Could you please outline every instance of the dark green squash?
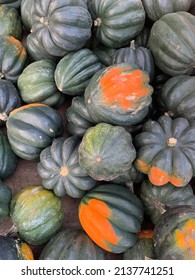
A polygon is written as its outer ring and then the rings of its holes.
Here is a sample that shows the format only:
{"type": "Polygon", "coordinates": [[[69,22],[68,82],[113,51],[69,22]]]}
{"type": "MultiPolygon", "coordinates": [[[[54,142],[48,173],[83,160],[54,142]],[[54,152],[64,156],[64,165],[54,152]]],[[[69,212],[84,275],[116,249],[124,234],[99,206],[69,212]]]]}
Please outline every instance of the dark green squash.
{"type": "Polygon", "coordinates": [[[79,229],[67,229],[60,232],[55,235],[46,245],[40,255],[39,259],[42,260],[103,260],[105,259],[104,255],[105,251],[94,243],[84,231],[79,229]]]}
{"type": "Polygon", "coordinates": [[[84,47],[83,49],[70,53],[64,56],[58,63],[55,70],[55,80],[58,90],[68,95],[74,96],[83,94],[91,78],[95,73],[101,69],[101,64],[99,61],[97,56],[90,50],[84,47]]]}
{"type": "Polygon", "coordinates": [[[12,82],[16,82],[19,76],[23,70],[26,64],[27,60],[27,55],[26,51],[21,42],[12,36],[8,36],[4,35],[6,36],[0,36],[0,79],[4,79],[9,80],[12,82]]]}
{"type": "Polygon", "coordinates": [[[139,122],[147,115],[152,99],[151,96],[153,92],[153,88],[149,83],[149,75],[144,71],[140,70],[138,66],[125,63],[115,64],[98,71],[91,79],[89,84],[86,88],[84,95],[84,100],[89,114],[95,123],[104,122],[121,126],[130,126],[139,122]]]}
{"type": "Polygon", "coordinates": [[[103,45],[99,44],[101,45],[98,46],[92,50],[94,54],[98,57],[99,60],[102,64],[103,65],[107,67],[112,65],[113,63],[113,57],[116,51],[116,49],[107,47],[103,45]]]}
{"type": "Polygon", "coordinates": [[[154,57],[155,63],[164,73],[171,76],[184,75],[195,75],[195,60],[194,56],[195,50],[195,31],[194,27],[195,23],[195,17],[191,14],[187,12],[176,12],[174,13],[166,14],[153,24],[147,46],[151,51],[154,57]]]}
{"type": "Polygon", "coordinates": [[[25,241],[30,244],[37,245],[43,244],[49,241],[60,229],[62,225],[64,216],[62,205],[60,199],[54,195],[51,191],[45,189],[41,186],[28,186],[23,188],[12,197],[10,208],[10,216],[15,227],[21,238],[25,241]]]}
{"type": "Polygon", "coordinates": [[[19,238],[8,236],[9,237],[1,236],[0,237],[0,260],[34,260],[34,258],[32,250],[28,244],[19,238]]]}
{"type": "Polygon", "coordinates": [[[89,176],[84,168],[79,165],[79,160],[78,147],[80,143],[80,139],[74,136],[64,139],[66,138],[57,138],[53,140],[52,145],[46,148],[41,152],[40,157],[40,161],[38,164],[37,169],[39,174],[42,179],[42,184],[46,189],[50,189],[54,191],[55,195],[59,196],[63,196],[67,194],[72,197],[78,198],[83,196],[87,190],[91,189],[96,185],[96,181],[89,176]]]}
{"type": "Polygon", "coordinates": [[[134,43],[136,48],[141,47],[147,47],[147,43],[149,38],[151,27],[150,27],[146,25],[145,25],[141,31],[134,39],[134,43]]]}
{"type": "Polygon", "coordinates": [[[105,123],[100,123],[95,126],[88,129],[87,130],[84,135],[78,149],[79,157],[79,162],[81,166],[85,169],[90,176],[96,180],[101,181],[108,181],[112,180],[120,175],[124,174],[131,166],[136,156],[136,152],[134,147],[132,143],[132,139],[131,134],[126,131],[123,127],[119,126],[113,126],[109,124],[105,123]]]}
{"type": "Polygon", "coordinates": [[[99,246],[105,250],[115,253],[122,253],[135,244],[137,239],[136,233],[140,231],[143,220],[143,207],[140,199],[124,186],[113,184],[102,184],[89,191],[82,199],[79,206],[79,219],[83,228],[92,240],[99,246]]]}
{"type": "Polygon", "coordinates": [[[56,63],[49,59],[46,59],[33,62],[26,67],[21,74],[18,79],[17,84],[22,100],[26,103],[42,103],[48,105],[52,107],[56,107],[63,103],[66,97],[57,89],[54,78],[54,74],[56,67],[56,63]]]}
{"type": "Polygon", "coordinates": [[[178,75],[180,76],[173,77],[167,80],[161,88],[156,94],[156,100],[160,109],[158,110],[162,112],[160,113],[164,113],[169,116],[175,118],[179,117],[183,117],[189,120],[190,121],[194,119],[195,119],[195,77],[190,76],[186,75],[178,75]]]}
{"type": "Polygon", "coordinates": [[[180,11],[188,11],[191,5],[192,0],[179,0],[181,1],[175,0],[142,0],[143,5],[146,12],[147,17],[151,20],[153,21],[157,21],[159,19],[164,15],[170,13],[172,13],[180,11]]]}
{"type": "Polygon", "coordinates": [[[195,174],[195,162],[194,158],[195,140],[195,130],[193,124],[190,124],[186,118],[179,118],[173,119],[167,116],[162,116],[156,121],[149,120],[144,124],[142,132],[135,136],[135,142],[138,149],[135,163],[135,167],[140,171],[148,175],[148,177],[152,184],[159,186],[165,185],[169,182],[175,186],[180,187],[187,185],[195,174]]]}
{"type": "Polygon", "coordinates": [[[18,162],[18,158],[17,156],[12,149],[8,139],[7,135],[0,131],[0,179],[4,179],[12,175],[16,169],[18,162]]]}
{"type": "Polygon", "coordinates": [[[136,65],[142,70],[148,73],[150,77],[150,82],[152,82],[154,77],[155,72],[155,68],[154,61],[153,57],[149,49],[146,48],[141,46],[137,48],[134,47],[134,43],[132,43],[130,47],[121,48],[116,51],[113,57],[112,64],[127,63],[134,65],[136,65]]]}
{"type": "Polygon", "coordinates": [[[34,0],[28,1],[30,0],[21,0],[21,2],[20,9],[22,22],[27,31],[30,31],[32,27],[33,21],[34,4],[34,0]]]}
{"type": "Polygon", "coordinates": [[[157,259],[157,257],[154,251],[153,234],[153,230],[141,230],[141,231],[137,233],[137,242],[130,248],[126,250],[123,254],[123,260],[140,260],[157,259]]]}
{"type": "Polygon", "coordinates": [[[1,99],[0,106],[0,126],[4,125],[9,115],[12,110],[21,106],[22,105],[22,101],[20,97],[19,93],[17,89],[12,82],[5,80],[1,80],[0,78],[0,101],[1,99]]]}
{"type": "Polygon", "coordinates": [[[15,37],[15,38],[20,40],[22,35],[22,24],[20,15],[16,9],[8,6],[6,5],[0,5],[0,27],[1,25],[0,32],[0,36],[5,35],[9,35],[15,37]]]}
{"type": "Polygon", "coordinates": [[[154,229],[154,248],[159,260],[195,260],[195,238],[194,234],[195,230],[195,207],[184,205],[186,206],[181,206],[167,210],[162,216],[156,225],[154,229]]]}
{"type": "Polygon", "coordinates": [[[67,52],[77,50],[82,48],[90,37],[91,33],[92,20],[86,5],[85,1],[81,0],[74,1],[66,0],[63,1],[59,0],[56,1],[50,0],[44,5],[42,5],[42,1],[34,0],[34,8],[32,30],[35,34],[37,39],[48,53],[54,56],[58,56],[63,57],[67,52]]]}
{"type": "Polygon", "coordinates": [[[46,105],[37,103],[25,105],[13,110],[10,114],[8,118],[6,123],[8,139],[13,150],[18,156],[24,159],[29,160],[38,159],[41,151],[52,143],[52,139],[60,135],[63,129],[62,119],[60,113],[51,107],[46,105]]]}
{"type": "Polygon", "coordinates": [[[12,192],[11,188],[2,182],[0,180],[0,224],[3,220],[3,219],[9,215],[9,209],[10,203],[12,196],[12,192]]]}
{"type": "Polygon", "coordinates": [[[141,0],[129,0],[123,1],[111,0],[103,0],[95,1],[97,0],[92,0],[89,6],[89,10],[91,14],[93,21],[93,31],[98,41],[102,44],[108,47],[113,48],[119,48],[124,46],[128,44],[130,40],[134,38],[142,29],[144,25],[145,19],[145,12],[141,0]]]}
{"type": "Polygon", "coordinates": [[[95,125],[94,121],[92,119],[89,114],[87,110],[87,108],[84,102],[84,97],[82,96],[77,96],[73,98],[70,106],[67,110],[66,112],[67,122],[67,131],[72,135],[79,136],[77,137],[82,137],[87,129],[95,125]]]}
{"type": "Polygon", "coordinates": [[[146,180],[142,182],[140,192],[140,198],[144,206],[145,213],[149,216],[153,224],[157,224],[157,223],[164,212],[165,213],[168,209],[173,208],[182,205],[188,205],[195,206],[195,195],[193,194],[193,190],[191,186],[189,184],[184,187],[180,188],[176,188],[176,187],[169,183],[162,186],[156,186],[152,184],[149,180],[146,180]]]}

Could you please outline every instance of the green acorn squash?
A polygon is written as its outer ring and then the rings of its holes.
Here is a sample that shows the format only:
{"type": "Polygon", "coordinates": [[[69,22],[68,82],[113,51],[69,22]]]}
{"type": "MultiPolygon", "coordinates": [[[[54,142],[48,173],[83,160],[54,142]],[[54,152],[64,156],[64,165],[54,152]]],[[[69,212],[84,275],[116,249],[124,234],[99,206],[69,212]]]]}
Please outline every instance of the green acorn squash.
{"type": "Polygon", "coordinates": [[[22,22],[27,31],[30,31],[32,27],[33,21],[34,4],[34,0],[28,1],[30,0],[21,0],[21,2],[20,9],[22,22]]]}

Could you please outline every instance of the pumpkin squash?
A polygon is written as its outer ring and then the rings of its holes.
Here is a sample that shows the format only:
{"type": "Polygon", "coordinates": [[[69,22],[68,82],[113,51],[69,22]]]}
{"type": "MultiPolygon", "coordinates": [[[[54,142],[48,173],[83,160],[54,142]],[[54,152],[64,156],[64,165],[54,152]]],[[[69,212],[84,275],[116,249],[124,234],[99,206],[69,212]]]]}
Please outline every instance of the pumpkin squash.
{"type": "Polygon", "coordinates": [[[84,231],[80,229],[67,229],[58,233],[47,243],[43,249],[39,258],[41,260],[105,260],[104,253],[105,251],[94,243],[84,231]]]}
{"type": "Polygon", "coordinates": [[[64,215],[63,210],[60,199],[54,195],[51,191],[45,189],[41,186],[28,186],[23,188],[13,196],[10,206],[10,215],[13,222],[20,237],[25,241],[30,244],[37,245],[43,244],[49,241],[60,229],[62,225],[64,215]]]}
{"type": "Polygon", "coordinates": [[[142,0],[143,5],[146,12],[147,17],[151,20],[153,21],[157,21],[159,19],[164,15],[170,13],[172,13],[180,11],[188,11],[190,8],[192,0],[179,0],[181,1],[175,0],[142,0]]]}
{"type": "Polygon", "coordinates": [[[9,237],[4,236],[0,236],[0,260],[34,260],[34,258],[32,250],[28,244],[19,238],[8,236],[9,237]]]}
{"type": "Polygon", "coordinates": [[[96,180],[101,181],[109,181],[113,179],[126,172],[131,166],[136,156],[136,152],[133,144],[131,134],[126,131],[123,127],[119,126],[115,126],[105,123],[100,123],[95,126],[88,129],[87,130],[84,135],[78,149],[79,157],[79,162],[80,166],[84,168],[90,176],[96,180]]]}
{"type": "Polygon", "coordinates": [[[18,158],[17,156],[12,149],[8,139],[7,135],[0,131],[0,179],[4,179],[7,178],[13,174],[16,169],[18,162],[18,158]]]}
{"type": "Polygon", "coordinates": [[[51,0],[48,1],[43,5],[42,1],[38,0],[34,0],[34,10],[33,17],[32,32],[34,32],[37,39],[48,53],[54,56],[58,56],[63,57],[67,52],[77,50],[82,48],[90,37],[91,33],[92,20],[90,15],[88,11],[86,3],[82,0],[73,1],[67,0],[62,1],[58,0],[55,1],[51,0]]]}
{"type": "Polygon", "coordinates": [[[11,188],[2,182],[0,180],[0,224],[3,220],[3,219],[9,215],[9,207],[12,196],[12,192],[11,188]]]}
{"type": "Polygon", "coordinates": [[[127,1],[107,0],[108,1],[103,0],[95,1],[97,0],[92,0],[88,7],[92,17],[93,21],[93,31],[98,41],[102,44],[108,47],[113,48],[119,48],[124,46],[128,44],[130,40],[134,38],[142,29],[144,25],[145,19],[145,12],[141,0],[125,0],[127,1]]]}
{"type": "Polygon", "coordinates": [[[135,162],[135,167],[140,171],[148,175],[148,177],[152,184],[159,186],[165,185],[169,182],[175,186],[180,187],[187,185],[195,173],[195,162],[194,158],[195,140],[195,130],[193,124],[190,124],[186,118],[179,118],[173,119],[167,116],[162,116],[156,121],[149,120],[144,124],[142,132],[135,136],[135,142],[138,148],[137,155],[135,162]]]}
{"type": "Polygon", "coordinates": [[[22,101],[19,94],[18,90],[11,81],[3,80],[0,79],[0,101],[1,99],[0,106],[0,126],[4,125],[9,115],[12,110],[21,106],[22,105],[22,101]]]}
{"type": "Polygon", "coordinates": [[[99,246],[105,250],[115,253],[122,253],[135,244],[137,239],[136,233],[140,231],[143,220],[143,207],[140,199],[124,186],[113,184],[102,184],[89,191],[81,200],[79,207],[79,219],[83,228],[92,240],[99,246]]]}
{"type": "Polygon", "coordinates": [[[113,63],[113,57],[116,51],[116,49],[107,47],[103,45],[100,45],[98,46],[92,50],[94,54],[98,57],[99,61],[101,62],[103,66],[107,67],[112,65],[113,63]]]}
{"type": "Polygon", "coordinates": [[[194,235],[195,227],[195,207],[186,205],[184,206],[179,206],[175,208],[170,209],[166,211],[156,225],[154,229],[154,248],[159,260],[195,260],[195,239],[194,235]]]}
{"type": "Polygon", "coordinates": [[[22,25],[21,18],[18,12],[15,8],[10,7],[6,5],[0,5],[0,25],[1,27],[0,32],[0,36],[5,35],[9,35],[14,37],[19,40],[21,39],[22,33],[22,25]]]}
{"type": "Polygon", "coordinates": [[[166,14],[153,24],[148,41],[148,45],[147,46],[151,51],[154,57],[155,63],[164,73],[171,76],[184,75],[194,75],[195,73],[194,67],[195,61],[194,55],[195,51],[195,31],[194,27],[195,23],[195,17],[187,12],[176,12],[174,13],[166,14]]]}
{"type": "Polygon", "coordinates": [[[0,36],[0,79],[5,79],[15,83],[25,66],[27,61],[27,54],[25,49],[20,41],[12,36],[5,35],[3,36],[4,35],[0,36]]]}
{"type": "Polygon", "coordinates": [[[195,206],[195,196],[194,196],[192,187],[189,184],[184,187],[180,188],[176,188],[176,187],[169,183],[159,187],[154,185],[148,180],[144,180],[141,185],[140,192],[140,198],[144,206],[145,213],[147,214],[154,225],[158,222],[163,213],[165,213],[168,209],[176,207],[182,205],[188,205],[195,206]]]}
{"type": "Polygon", "coordinates": [[[126,250],[123,254],[123,260],[142,260],[153,259],[157,259],[157,257],[154,250],[153,235],[153,230],[144,230],[142,229],[141,231],[137,233],[137,241],[134,246],[133,246],[126,250]]]}
{"type": "Polygon", "coordinates": [[[186,75],[180,75],[178,76],[172,77],[168,79],[160,89],[154,96],[156,99],[161,114],[164,113],[169,116],[175,118],[179,117],[183,117],[189,120],[190,121],[194,119],[195,119],[195,77],[190,76],[186,75]]]}
{"type": "Polygon", "coordinates": [[[34,4],[34,0],[28,1],[30,0],[21,0],[21,2],[20,9],[22,22],[27,31],[30,31],[32,27],[33,21],[34,4]]]}
{"type": "Polygon", "coordinates": [[[55,70],[55,80],[58,90],[68,95],[74,96],[83,94],[87,85],[88,85],[91,78],[95,73],[101,69],[101,64],[98,59],[96,55],[90,50],[84,47],[83,49],[76,51],[70,53],[64,56],[58,63],[55,70]]]}
{"type": "Polygon", "coordinates": [[[22,100],[26,103],[40,103],[48,105],[52,107],[56,107],[62,104],[65,100],[65,96],[57,89],[54,78],[54,74],[56,67],[56,63],[49,59],[46,59],[33,62],[26,67],[21,74],[18,79],[17,84],[22,100]]]}
{"type": "Polygon", "coordinates": [[[24,105],[12,111],[9,116],[6,123],[8,139],[13,150],[18,156],[24,159],[29,160],[38,159],[41,151],[52,143],[52,139],[60,135],[63,129],[62,119],[60,113],[51,107],[47,105],[36,103],[24,105]]]}
{"type": "Polygon", "coordinates": [[[149,75],[144,71],[140,70],[138,66],[125,63],[115,64],[100,70],[92,77],[89,84],[86,88],[84,95],[84,98],[89,114],[95,123],[104,122],[121,126],[130,126],[139,122],[147,115],[149,106],[152,100],[151,96],[153,92],[153,88],[149,83],[149,75]]]}
{"type": "Polygon", "coordinates": [[[55,195],[59,196],[63,196],[67,194],[72,197],[78,198],[83,196],[87,190],[91,189],[96,185],[96,181],[89,176],[84,168],[79,165],[79,160],[78,147],[80,143],[80,139],[74,136],[73,136],[66,139],[61,137],[53,140],[52,145],[46,148],[41,152],[40,157],[40,161],[38,164],[37,169],[39,174],[42,179],[42,184],[46,189],[50,189],[54,191],[55,195]]]}

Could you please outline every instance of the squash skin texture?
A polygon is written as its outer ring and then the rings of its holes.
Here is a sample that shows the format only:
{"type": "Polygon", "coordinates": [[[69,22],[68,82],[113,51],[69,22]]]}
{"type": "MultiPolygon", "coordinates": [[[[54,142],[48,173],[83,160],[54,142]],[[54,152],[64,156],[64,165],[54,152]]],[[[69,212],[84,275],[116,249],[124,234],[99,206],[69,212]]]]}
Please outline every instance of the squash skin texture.
{"type": "Polygon", "coordinates": [[[131,134],[126,131],[123,127],[118,126],[114,126],[104,123],[100,123],[95,126],[88,129],[85,133],[79,146],[78,152],[79,154],[79,162],[82,167],[87,171],[90,176],[96,180],[101,181],[103,180],[108,181],[112,180],[122,174],[130,168],[136,156],[136,152],[134,147],[132,143],[132,139],[131,134]]]}
{"type": "Polygon", "coordinates": [[[149,120],[144,124],[142,132],[135,137],[135,142],[138,148],[135,166],[138,170],[148,175],[148,177],[152,184],[159,186],[165,185],[169,182],[175,186],[180,187],[187,185],[190,181],[195,171],[194,149],[195,147],[195,133],[193,124],[191,124],[184,118],[173,119],[167,116],[162,116],[156,121],[149,120]]]}
{"type": "Polygon", "coordinates": [[[101,122],[105,122],[121,126],[130,126],[139,122],[147,115],[149,106],[152,100],[151,96],[153,92],[153,87],[149,83],[149,75],[145,72],[139,69],[137,66],[125,63],[115,64],[99,71],[91,78],[90,82],[85,91],[84,98],[87,109],[91,117],[96,123],[101,122]]]}
{"type": "Polygon", "coordinates": [[[12,193],[11,188],[2,182],[0,182],[0,223],[2,222],[5,217],[9,215],[9,205],[12,197],[12,193]]]}
{"type": "Polygon", "coordinates": [[[82,199],[79,206],[79,219],[83,228],[92,240],[99,246],[105,250],[115,253],[121,253],[125,251],[130,247],[134,245],[137,239],[136,234],[140,229],[143,218],[143,207],[141,202],[137,196],[136,196],[125,187],[120,185],[112,184],[104,184],[96,187],[87,193],[82,199]]]}

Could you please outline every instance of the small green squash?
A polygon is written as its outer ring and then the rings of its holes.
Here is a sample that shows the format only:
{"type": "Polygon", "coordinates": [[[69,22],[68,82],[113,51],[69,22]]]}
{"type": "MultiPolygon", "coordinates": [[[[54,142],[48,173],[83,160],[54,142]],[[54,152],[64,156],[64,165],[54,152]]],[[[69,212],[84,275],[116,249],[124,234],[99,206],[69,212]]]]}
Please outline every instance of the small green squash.
{"type": "Polygon", "coordinates": [[[124,1],[110,0],[104,1],[106,0],[92,0],[89,5],[89,10],[91,14],[93,21],[93,31],[98,41],[102,44],[108,47],[113,48],[119,48],[124,46],[128,44],[130,40],[134,38],[142,29],[144,25],[145,19],[145,12],[141,0],[128,0],[124,1]]]}
{"type": "Polygon", "coordinates": [[[5,80],[0,79],[0,101],[1,99],[0,106],[0,126],[6,125],[5,124],[10,113],[10,112],[16,108],[20,107],[22,105],[22,101],[20,96],[18,90],[12,82],[5,80]]]}
{"type": "Polygon", "coordinates": [[[51,191],[45,189],[41,186],[29,186],[23,188],[12,197],[10,208],[10,215],[13,222],[20,237],[25,241],[30,244],[37,245],[43,244],[49,241],[60,229],[62,225],[64,215],[62,205],[60,199],[54,195],[51,191]]]}
{"type": "Polygon", "coordinates": [[[9,80],[12,82],[16,83],[17,80],[19,76],[23,70],[26,64],[27,60],[27,54],[25,49],[20,41],[12,36],[4,35],[5,36],[0,36],[0,79],[4,79],[9,80]]]}
{"type": "Polygon", "coordinates": [[[156,186],[152,184],[149,180],[144,180],[141,185],[140,194],[140,198],[144,206],[145,213],[147,214],[154,225],[158,222],[163,213],[165,213],[168,209],[176,207],[182,205],[188,205],[195,206],[195,195],[193,194],[193,190],[191,186],[189,184],[184,187],[180,188],[176,188],[176,187],[169,183],[162,186],[156,186]]]}
{"type": "Polygon", "coordinates": [[[66,194],[72,197],[78,198],[83,196],[87,190],[91,189],[96,185],[96,181],[87,174],[86,170],[79,165],[79,159],[78,148],[80,143],[80,139],[74,136],[73,136],[66,139],[61,137],[53,140],[52,145],[46,148],[41,152],[40,157],[40,161],[38,164],[37,169],[39,174],[42,179],[42,184],[46,189],[50,189],[54,191],[55,195],[60,197],[66,194]]]}
{"type": "Polygon", "coordinates": [[[33,62],[26,67],[21,74],[18,79],[17,84],[22,100],[26,103],[40,103],[48,105],[52,107],[56,107],[62,104],[65,100],[65,96],[57,89],[54,78],[54,74],[56,67],[56,63],[51,60],[47,59],[37,61],[33,62]]]}
{"type": "Polygon", "coordinates": [[[77,229],[67,229],[60,232],[55,235],[45,246],[39,258],[41,260],[103,260],[105,259],[104,255],[105,251],[94,243],[90,238],[83,230],[77,229]]]}
{"type": "Polygon", "coordinates": [[[6,123],[8,139],[13,150],[18,156],[24,159],[29,160],[38,159],[41,151],[52,143],[52,139],[60,135],[63,129],[63,125],[62,120],[60,113],[51,107],[47,105],[36,103],[25,105],[13,110],[10,114],[8,118],[6,123]]]}
{"type": "Polygon", "coordinates": [[[86,88],[84,95],[85,103],[90,116],[97,123],[104,122],[121,126],[130,126],[139,122],[147,115],[152,99],[151,96],[153,92],[153,87],[149,83],[149,76],[147,72],[140,70],[138,66],[125,63],[121,63],[119,64],[115,64],[100,70],[92,77],[89,84],[86,88]]]}
{"type": "Polygon", "coordinates": [[[9,212],[10,202],[12,198],[12,193],[11,188],[2,182],[0,180],[0,224],[3,220],[3,219],[9,215],[9,212]]]}
{"type": "Polygon", "coordinates": [[[180,206],[168,210],[163,214],[161,218],[156,225],[154,229],[154,248],[159,260],[195,260],[195,238],[194,234],[195,230],[195,207],[186,205],[184,206],[180,206]]]}
{"type": "Polygon", "coordinates": [[[136,234],[140,231],[143,220],[143,206],[139,198],[124,186],[113,184],[102,184],[89,191],[82,199],[79,206],[79,219],[83,228],[92,240],[99,246],[105,250],[115,253],[121,253],[125,251],[136,243],[137,238],[136,234]]]}
{"type": "Polygon", "coordinates": [[[88,85],[91,78],[95,73],[101,69],[101,64],[99,61],[97,56],[90,50],[84,47],[83,49],[70,53],[64,56],[58,63],[55,70],[55,81],[58,89],[65,94],[73,96],[83,94],[87,85],[88,85]]]}
{"type": "Polygon", "coordinates": [[[162,116],[156,121],[150,120],[145,123],[141,132],[135,136],[135,141],[137,149],[137,156],[135,162],[135,167],[140,171],[148,175],[148,177],[151,183],[157,186],[161,186],[167,184],[169,182],[175,186],[180,187],[187,185],[195,174],[195,162],[194,158],[195,140],[195,130],[193,124],[190,124],[186,118],[179,118],[173,119],[167,116],[162,116]]]}
{"type": "Polygon", "coordinates": [[[105,123],[100,123],[95,126],[88,129],[87,130],[84,135],[78,149],[79,157],[79,162],[81,166],[85,169],[90,176],[96,180],[101,181],[109,181],[113,179],[126,172],[131,166],[136,156],[136,152],[133,144],[131,134],[126,131],[123,127],[119,126],[113,126],[109,124],[105,123]]]}
{"type": "Polygon", "coordinates": [[[20,15],[18,11],[14,8],[10,7],[6,5],[0,5],[0,27],[1,25],[0,32],[0,36],[5,35],[9,35],[14,37],[19,40],[21,39],[22,35],[22,24],[20,15]]]}
{"type": "Polygon", "coordinates": [[[9,237],[1,236],[0,237],[0,260],[34,260],[34,258],[32,250],[28,244],[19,238],[8,236],[9,237]]]}

